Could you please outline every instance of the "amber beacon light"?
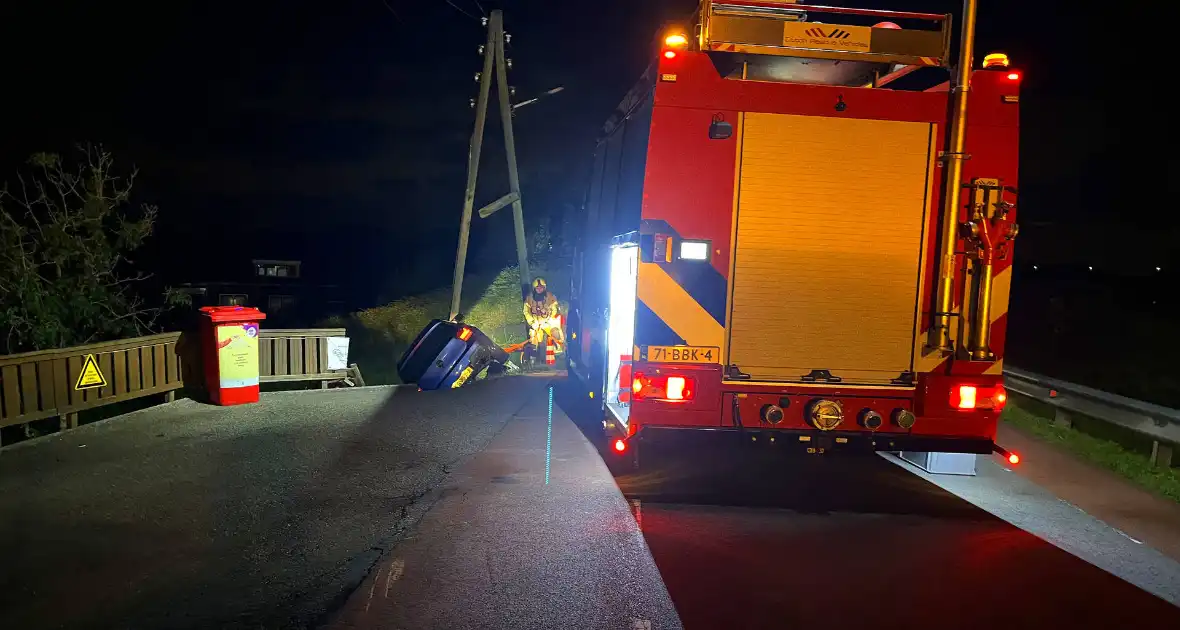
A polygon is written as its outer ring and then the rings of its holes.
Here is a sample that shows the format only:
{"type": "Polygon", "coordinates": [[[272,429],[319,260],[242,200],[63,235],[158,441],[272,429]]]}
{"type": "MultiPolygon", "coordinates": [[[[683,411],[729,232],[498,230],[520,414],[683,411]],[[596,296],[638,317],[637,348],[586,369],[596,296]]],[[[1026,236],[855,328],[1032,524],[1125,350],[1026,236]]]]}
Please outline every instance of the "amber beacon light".
{"type": "Polygon", "coordinates": [[[1008,56],[1003,53],[990,53],[985,56],[983,60],[983,68],[1008,68],[1010,63],[1008,56]]]}
{"type": "Polygon", "coordinates": [[[673,59],[678,55],[677,51],[685,49],[688,43],[688,39],[686,35],[682,33],[676,32],[666,36],[664,40],[664,47],[663,56],[668,59],[673,59]]]}

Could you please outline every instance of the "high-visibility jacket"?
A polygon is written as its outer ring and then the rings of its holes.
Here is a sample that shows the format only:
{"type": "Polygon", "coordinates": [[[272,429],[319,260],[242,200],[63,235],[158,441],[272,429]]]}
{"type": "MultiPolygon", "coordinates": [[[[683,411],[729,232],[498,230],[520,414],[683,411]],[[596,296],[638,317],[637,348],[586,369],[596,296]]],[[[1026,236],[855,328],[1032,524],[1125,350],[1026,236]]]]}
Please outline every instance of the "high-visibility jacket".
{"type": "Polygon", "coordinates": [[[550,292],[546,292],[542,298],[538,300],[532,293],[525,299],[523,310],[525,319],[530,327],[536,327],[538,323],[557,318],[559,314],[559,305],[555,296],[550,292]]]}

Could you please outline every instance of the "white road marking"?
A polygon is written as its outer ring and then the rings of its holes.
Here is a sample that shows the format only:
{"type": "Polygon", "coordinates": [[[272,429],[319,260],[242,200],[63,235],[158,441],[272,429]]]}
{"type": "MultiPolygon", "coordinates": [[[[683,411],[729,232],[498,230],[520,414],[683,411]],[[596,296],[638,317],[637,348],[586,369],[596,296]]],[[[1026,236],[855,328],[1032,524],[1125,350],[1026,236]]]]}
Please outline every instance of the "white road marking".
{"type": "Polygon", "coordinates": [[[1121,530],[1117,528],[1111,528],[1119,534],[1137,544],[1143,544],[1141,541],[1134,538],[1129,535],[1121,530]]]}
{"type": "Polygon", "coordinates": [[[383,597],[388,598],[388,593],[393,582],[399,579],[402,575],[404,571],[404,560],[399,558],[393,560],[390,565],[390,568],[387,574],[383,597]]]}
{"type": "Polygon", "coordinates": [[[368,612],[371,604],[375,589],[376,583],[380,580],[380,576],[383,569],[379,568],[377,573],[375,576],[370,588],[365,608],[365,612],[368,612]]]}

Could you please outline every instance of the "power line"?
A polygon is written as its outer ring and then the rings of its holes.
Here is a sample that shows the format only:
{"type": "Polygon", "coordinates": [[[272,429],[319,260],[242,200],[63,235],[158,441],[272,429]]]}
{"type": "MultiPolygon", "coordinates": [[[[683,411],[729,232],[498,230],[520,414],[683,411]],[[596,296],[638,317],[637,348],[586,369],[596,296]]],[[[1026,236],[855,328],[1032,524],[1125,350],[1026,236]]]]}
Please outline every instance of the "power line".
{"type": "Polygon", "coordinates": [[[443,0],[450,6],[464,15],[478,22],[481,19],[463,9],[450,0],[443,0]]]}
{"type": "Polygon", "coordinates": [[[486,17],[487,13],[484,9],[479,1],[480,0],[473,0],[473,1],[481,13],[482,14],[486,17]]]}
{"type": "Polygon", "coordinates": [[[404,21],[395,9],[389,4],[388,0],[381,0],[381,2],[390,13],[400,22],[404,22],[404,21]]]}

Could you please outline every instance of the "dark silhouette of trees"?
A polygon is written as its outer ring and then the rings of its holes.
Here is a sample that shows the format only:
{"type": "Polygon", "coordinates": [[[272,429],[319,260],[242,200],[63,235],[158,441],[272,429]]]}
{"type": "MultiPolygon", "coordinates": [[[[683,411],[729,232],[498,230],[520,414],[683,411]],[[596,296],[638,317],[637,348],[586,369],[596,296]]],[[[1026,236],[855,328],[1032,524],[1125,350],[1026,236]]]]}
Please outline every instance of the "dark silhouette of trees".
{"type": "Polygon", "coordinates": [[[78,160],[68,164],[58,154],[40,153],[31,156],[26,168],[0,190],[0,332],[5,353],[63,347],[150,332],[162,309],[159,303],[182,301],[184,296],[167,292],[163,300],[147,301],[137,290],[149,276],[134,269],[130,257],[151,234],[157,217],[157,207],[145,204],[134,209],[129,202],[136,171],[121,177],[115,169],[113,157],[101,147],[78,146],[78,160]]]}

